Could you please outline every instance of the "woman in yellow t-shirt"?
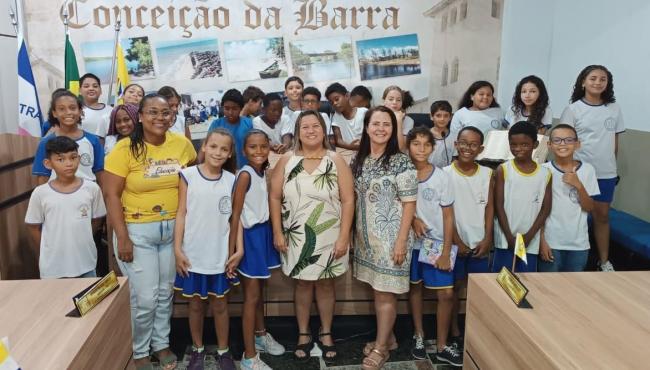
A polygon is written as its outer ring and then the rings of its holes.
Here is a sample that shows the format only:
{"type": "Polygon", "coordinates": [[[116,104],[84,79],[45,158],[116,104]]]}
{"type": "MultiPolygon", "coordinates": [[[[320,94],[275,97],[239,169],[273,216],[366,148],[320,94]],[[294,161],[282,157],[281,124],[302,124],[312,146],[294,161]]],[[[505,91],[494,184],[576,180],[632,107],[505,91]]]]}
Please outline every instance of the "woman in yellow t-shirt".
{"type": "Polygon", "coordinates": [[[105,161],[106,180],[104,190],[110,222],[114,228],[114,246],[120,269],[129,279],[131,302],[131,316],[133,332],[133,356],[136,367],[150,367],[149,357],[151,350],[160,361],[164,369],[176,368],[176,358],[169,348],[170,321],[173,295],[172,286],[175,275],[175,265],[173,249],[173,231],[178,202],[179,171],[195,161],[196,153],[190,141],[184,136],[168,132],[172,112],[166,99],[158,95],[147,95],[141,102],[139,108],[139,121],[130,137],[118,142],[105,161]]]}

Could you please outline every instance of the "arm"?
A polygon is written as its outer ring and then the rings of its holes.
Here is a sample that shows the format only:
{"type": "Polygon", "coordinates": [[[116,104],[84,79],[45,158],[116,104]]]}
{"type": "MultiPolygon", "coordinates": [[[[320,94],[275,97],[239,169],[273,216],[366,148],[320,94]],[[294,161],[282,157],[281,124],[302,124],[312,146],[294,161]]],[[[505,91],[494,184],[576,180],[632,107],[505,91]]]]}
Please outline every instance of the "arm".
{"type": "Polygon", "coordinates": [[[405,137],[403,134],[403,129],[405,114],[405,112],[401,111],[395,112],[395,113],[397,124],[397,136],[399,149],[403,152],[407,152],[405,137]]]}
{"type": "Polygon", "coordinates": [[[402,202],[402,217],[397,237],[393,251],[393,257],[392,255],[393,262],[397,265],[401,265],[405,259],[407,251],[407,243],[411,224],[415,214],[416,206],[416,201],[410,201],[408,202],[402,202]]]}
{"type": "Polygon", "coordinates": [[[117,240],[118,258],[124,262],[133,262],[133,244],[129,237],[124,216],[121,198],[125,183],[125,178],[116,175],[109,172],[104,174],[104,182],[103,193],[106,204],[109,222],[113,227],[117,240]]]}
{"type": "Polygon", "coordinates": [[[357,143],[348,143],[343,140],[341,132],[339,127],[335,126],[332,127],[332,128],[334,132],[334,139],[336,146],[345,149],[357,151],[359,149],[359,145],[357,141],[357,143]]]}
{"type": "Polygon", "coordinates": [[[579,203],[583,211],[587,212],[591,212],[594,207],[594,201],[588,193],[586,189],[583,184],[578,177],[574,169],[572,172],[568,172],[563,175],[563,182],[567,183],[577,189],[579,199],[579,203]]]}
{"type": "Polygon", "coordinates": [[[454,231],[455,227],[454,222],[454,214],[452,206],[442,207],[443,221],[443,248],[441,256],[436,263],[436,267],[442,270],[447,271],[451,271],[451,261],[450,257],[452,244],[452,241],[454,237],[454,231]]]}
{"type": "Polygon", "coordinates": [[[244,204],[246,192],[250,183],[250,174],[247,172],[241,172],[236,181],[235,188],[233,192],[232,210],[230,222],[229,245],[229,253],[230,253],[236,250],[238,236],[240,224],[240,219],[244,204]]]}
{"type": "Polygon", "coordinates": [[[187,192],[188,186],[184,178],[180,174],[179,179],[179,184],[178,205],[174,230],[174,252],[176,264],[176,270],[179,275],[186,277],[189,275],[190,262],[184,254],[182,249],[187,210],[187,192]]]}
{"type": "Polygon", "coordinates": [[[505,180],[502,167],[500,166],[496,169],[495,191],[494,196],[495,206],[494,206],[498,221],[500,227],[506,238],[508,245],[508,249],[513,249],[515,244],[515,238],[510,229],[509,224],[505,210],[504,205],[504,188],[505,180]]]}
{"type": "Polygon", "coordinates": [[[485,234],[483,239],[477,244],[475,252],[475,257],[482,258],[488,255],[489,251],[492,246],[493,242],[494,216],[495,213],[494,202],[495,176],[490,176],[490,181],[487,202],[485,210],[485,234]]]}
{"type": "Polygon", "coordinates": [[[184,133],[187,139],[191,141],[192,139],[191,132],[189,126],[186,124],[185,123],[184,133]]]}
{"type": "Polygon", "coordinates": [[[282,253],[286,252],[288,248],[286,239],[284,235],[281,212],[282,214],[282,202],[284,182],[284,173],[287,162],[292,155],[292,153],[287,153],[280,158],[271,175],[271,190],[269,194],[269,206],[270,216],[273,233],[273,238],[274,246],[278,251],[282,253]]]}
{"type": "Polygon", "coordinates": [[[619,143],[619,137],[620,133],[616,133],[615,136],[615,148],[614,153],[615,151],[615,157],[617,158],[619,143]]]}
{"type": "Polygon", "coordinates": [[[338,259],[347,253],[350,245],[350,238],[355,205],[353,177],[351,170],[340,155],[334,153],[332,156],[337,169],[338,177],[339,194],[341,202],[341,218],[340,222],[339,235],[335,243],[334,252],[334,258],[338,259]]]}
{"type": "Polygon", "coordinates": [[[103,183],[103,179],[104,171],[102,170],[95,173],[96,178],[96,182],[99,187],[102,188],[103,183]]]}
{"type": "Polygon", "coordinates": [[[548,262],[552,262],[553,260],[553,255],[551,249],[551,248],[548,244],[545,238],[544,232],[544,228],[543,226],[540,230],[540,238],[539,257],[544,261],[548,262]]]}
{"type": "Polygon", "coordinates": [[[42,233],[41,230],[42,224],[26,224],[28,232],[30,236],[30,237],[37,247],[40,254],[40,249],[41,237],[42,233]]]}
{"type": "Polygon", "coordinates": [[[527,233],[523,235],[524,241],[526,245],[531,241],[537,232],[541,229],[545,222],[551,210],[552,200],[552,181],[549,180],[547,184],[541,209],[533,224],[527,233]]]}

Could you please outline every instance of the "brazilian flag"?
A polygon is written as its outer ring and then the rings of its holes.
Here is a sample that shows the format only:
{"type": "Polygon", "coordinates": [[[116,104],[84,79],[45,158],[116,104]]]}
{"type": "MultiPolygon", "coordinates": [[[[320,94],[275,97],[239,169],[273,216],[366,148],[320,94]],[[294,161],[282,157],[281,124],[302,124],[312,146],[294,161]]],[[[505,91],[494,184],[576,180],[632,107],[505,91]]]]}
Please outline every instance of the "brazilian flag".
{"type": "Polygon", "coordinates": [[[80,94],[79,93],[79,72],[77,64],[76,57],[73,47],[70,41],[69,35],[66,34],[65,49],[65,88],[76,95],[80,94]]]}

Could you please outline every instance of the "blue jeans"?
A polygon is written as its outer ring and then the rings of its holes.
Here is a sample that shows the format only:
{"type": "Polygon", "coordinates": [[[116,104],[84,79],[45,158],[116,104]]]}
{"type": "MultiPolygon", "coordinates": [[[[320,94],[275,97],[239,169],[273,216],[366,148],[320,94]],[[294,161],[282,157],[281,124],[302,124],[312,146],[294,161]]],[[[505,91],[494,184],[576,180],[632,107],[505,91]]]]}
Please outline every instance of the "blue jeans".
{"type": "MultiPolygon", "coordinates": [[[[133,359],[145,358],[150,355],[150,349],[156,352],[169,347],[170,321],[172,312],[173,284],[175,276],[175,261],[173,249],[173,233],[175,220],[141,223],[127,223],[128,234],[133,244],[133,262],[126,263],[118,259],[118,265],[123,274],[129,277],[132,331],[133,345],[133,359]]],[[[114,249],[117,256],[117,241],[114,235],[114,249]]]]}
{"type": "Polygon", "coordinates": [[[87,272],[77,277],[78,278],[88,278],[97,277],[96,272],[97,271],[93,269],[93,270],[87,272]]]}
{"type": "Polygon", "coordinates": [[[543,272],[580,272],[584,271],[588,258],[589,250],[563,250],[551,249],[553,257],[553,262],[549,262],[543,261],[540,257],[538,260],[538,271],[543,272]]]}

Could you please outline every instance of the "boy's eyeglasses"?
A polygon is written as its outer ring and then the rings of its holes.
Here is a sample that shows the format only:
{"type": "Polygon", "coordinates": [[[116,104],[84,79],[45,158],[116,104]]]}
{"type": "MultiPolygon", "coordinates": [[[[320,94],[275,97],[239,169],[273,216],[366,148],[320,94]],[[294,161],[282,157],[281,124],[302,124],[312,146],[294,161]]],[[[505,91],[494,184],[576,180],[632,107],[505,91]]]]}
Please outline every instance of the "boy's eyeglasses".
{"type": "Polygon", "coordinates": [[[319,102],[318,100],[312,99],[304,99],[301,101],[305,104],[315,104],[319,102]]]}
{"type": "Polygon", "coordinates": [[[172,113],[171,111],[155,111],[151,110],[144,113],[153,118],[160,116],[161,116],[166,119],[170,117],[171,117],[172,113]]]}
{"type": "Polygon", "coordinates": [[[477,150],[480,146],[480,144],[476,143],[468,143],[464,141],[458,141],[457,144],[459,148],[466,149],[468,148],[472,150],[477,150]]]}
{"type": "Polygon", "coordinates": [[[574,144],[579,140],[575,137],[570,137],[562,138],[558,137],[554,137],[550,140],[552,144],[559,145],[564,143],[565,144],[574,144]]]}

